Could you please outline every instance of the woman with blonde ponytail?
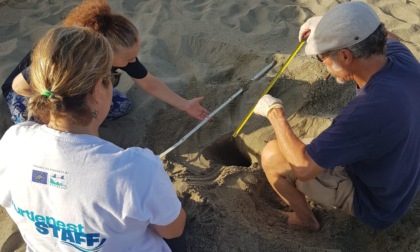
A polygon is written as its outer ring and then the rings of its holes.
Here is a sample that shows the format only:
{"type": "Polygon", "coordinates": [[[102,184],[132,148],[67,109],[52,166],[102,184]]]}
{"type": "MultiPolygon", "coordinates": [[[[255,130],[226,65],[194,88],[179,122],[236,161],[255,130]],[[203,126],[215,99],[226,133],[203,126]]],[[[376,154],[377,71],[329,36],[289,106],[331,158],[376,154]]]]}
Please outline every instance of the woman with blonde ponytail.
{"type": "MultiPolygon", "coordinates": [[[[57,28],[55,32],[49,32],[38,44],[32,54],[32,62],[30,76],[33,93],[28,103],[28,113],[39,122],[55,127],[53,124],[60,120],[71,120],[75,124],[88,125],[92,120],[92,116],[93,110],[86,101],[87,96],[92,93],[96,82],[105,76],[109,76],[113,54],[112,50],[108,42],[99,34],[87,28],[80,29],[85,32],[76,33],[77,29],[71,29],[57,28]],[[84,48],[94,48],[97,50],[87,50],[84,48]]],[[[108,114],[105,110],[102,118],[108,114]]]]}
{"type": "Polygon", "coordinates": [[[98,137],[99,127],[108,114],[112,100],[111,72],[113,57],[112,47],[104,36],[90,28],[74,27],[56,27],[47,32],[33,49],[30,76],[32,94],[28,102],[29,115],[35,119],[17,124],[8,129],[0,141],[0,205],[5,208],[18,227],[27,245],[27,251],[185,251],[185,241],[184,230],[186,215],[159,158],[149,150],[138,147],[123,149],[98,137]]]}

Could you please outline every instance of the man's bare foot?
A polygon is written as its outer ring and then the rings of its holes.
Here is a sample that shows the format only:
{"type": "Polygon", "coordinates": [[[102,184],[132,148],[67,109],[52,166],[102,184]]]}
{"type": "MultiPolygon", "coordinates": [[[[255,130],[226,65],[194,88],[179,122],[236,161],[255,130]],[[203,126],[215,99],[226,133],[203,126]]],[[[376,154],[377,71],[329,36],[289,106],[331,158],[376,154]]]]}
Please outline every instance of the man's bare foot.
{"type": "Polygon", "coordinates": [[[303,220],[298,217],[295,212],[289,212],[281,211],[281,212],[283,216],[287,217],[287,221],[289,226],[293,229],[298,230],[306,230],[314,232],[319,230],[320,229],[320,225],[319,223],[314,216],[309,220],[303,220]]]}

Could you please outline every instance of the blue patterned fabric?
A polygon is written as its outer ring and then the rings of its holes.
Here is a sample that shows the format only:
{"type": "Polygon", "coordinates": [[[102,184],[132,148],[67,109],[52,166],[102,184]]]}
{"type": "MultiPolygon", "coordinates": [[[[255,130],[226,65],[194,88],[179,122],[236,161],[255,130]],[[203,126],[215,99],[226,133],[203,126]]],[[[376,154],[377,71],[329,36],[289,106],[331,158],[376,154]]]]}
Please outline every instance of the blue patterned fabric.
{"type": "Polygon", "coordinates": [[[5,98],[6,101],[9,107],[9,109],[11,113],[11,119],[15,125],[16,124],[27,120],[27,115],[26,110],[28,98],[21,96],[17,94],[12,90],[10,91],[9,91],[5,98]]]}
{"type": "Polygon", "coordinates": [[[129,113],[131,109],[131,102],[127,96],[123,93],[118,90],[118,89],[114,88],[113,90],[113,94],[111,106],[110,110],[107,117],[106,117],[105,121],[110,121],[115,120],[129,113]]]}
{"type": "MultiPolygon", "coordinates": [[[[2,86],[2,92],[9,107],[11,114],[11,119],[14,124],[28,120],[26,109],[28,98],[19,95],[12,90],[12,83],[15,77],[21,72],[27,82],[30,83],[29,73],[29,69],[31,62],[31,50],[20,62],[8,77],[2,86]]],[[[113,96],[110,111],[105,121],[115,120],[129,113],[131,109],[131,102],[127,96],[115,88],[113,90],[113,96]]],[[[111,72],[116,72],[117,68],[125,72],[131,77],[135,79],[143,79],[148,73],[147,69],[144,66],[136,57],[135,62],[129,63],[124,67],[113,67],[111,72]]],[[[114,86],[119,83],[113,83],[114,86]]]]}
{"type": "MultiPolygon", "coordinates": [[[[19,95],[12,90],[8,92],[5,98],[8,105],[11,113],[11,119],[13,122],[15,124],[26,121],[28,120],[27,115],[26,107],[27,107],[28,98],[19,95]]],[[[115,88],[114,87],[112,101],[110,111],[108,115],[104,121],[110,121],[115,120],[124,116],[130,112],[131,108],[131,102],[127,96],[115,88]]]]}

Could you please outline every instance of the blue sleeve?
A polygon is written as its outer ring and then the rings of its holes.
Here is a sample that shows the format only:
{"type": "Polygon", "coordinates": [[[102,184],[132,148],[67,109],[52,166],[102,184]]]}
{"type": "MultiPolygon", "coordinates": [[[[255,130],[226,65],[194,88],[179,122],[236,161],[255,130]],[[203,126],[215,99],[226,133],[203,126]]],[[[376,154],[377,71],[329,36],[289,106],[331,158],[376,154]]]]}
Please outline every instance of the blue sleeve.
{"type": "Polygon", "coordinates": [[[331,126],[324,131],[307,146],[307,152],[318,165],[327,169],[331,169],[337,166],[343,166],[354,165],[360,163],[368,163],[379,159],[386,153],[391,152],[398,142],[403,136],[404,132],[400,130],[402,127],[398,122],[403,121],[405,114],[397,111],[403,107],[398,101],[391,102],[392,95],[374,95],[374,99],[367,99],[367,97],[356,97],[346,106],[334,120],[331,126]]]}
{"type": "MultiPolygon", "coordinates": [[[[367,152],[352,131],[348,129],[349,123],[341,119],[345,116],[338,116],[333,122],[331,126],[324,131],[309,144],[306,149],[311,158],[321,167],[327,169],[332,169],[338,166],[345,166],[358,160],[366,158],[367,152]]],[[[353,130],[357,130],[356,126],[353,130]]]]}
{"type": "Polygon", "coordinates": [[[411,52],[405,45],[398,41],[393,39],[387,39],[386,44],[386,52],[387,56],[391,55],[400,54],[410,54],[413,58],[414,56],[411,52]]]}

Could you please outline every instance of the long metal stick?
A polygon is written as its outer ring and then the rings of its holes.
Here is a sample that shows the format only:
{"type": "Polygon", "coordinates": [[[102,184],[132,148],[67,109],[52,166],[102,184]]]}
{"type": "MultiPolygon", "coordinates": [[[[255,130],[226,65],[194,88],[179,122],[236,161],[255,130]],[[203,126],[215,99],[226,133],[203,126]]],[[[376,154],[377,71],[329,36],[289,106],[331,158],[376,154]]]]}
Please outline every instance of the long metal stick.
{"type": "Polygon", "coordinates": [[[265,74],[274,67],[277,63],[278,62],[274,60],[254,76],[251,80],[252,81],[258,80],[265,74]]]}
{"type": "MultiPolygon", "coordinates": [[[[276,82],[280,76],[284,71],[287,67],[291,61],[299,51],[305,42],[305,40],[302,40],[294,51],[289,57],[281,69],[275,76],[271,81],[259,98],[260,98],[269,92],[269,91],[276,82]]],[[[253,113],[256,105],[256,103],[251,109],[243,120],[236,129],[233,134],[233,137],[236,137],[249,119],[253,113]]]]}
{"type": "Polygon", "coordinates": [[[242,88],[239,90],[234,94],[226,101],[211,113],[193,129],[183,137],[176,143],[164,152],[159,155],[160,158],[164,157],[167,154],[178,146],[182,143],[197,130],[203,125],[218,112],[229,103],[244,90],[242,88]]]}

